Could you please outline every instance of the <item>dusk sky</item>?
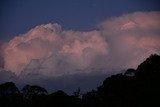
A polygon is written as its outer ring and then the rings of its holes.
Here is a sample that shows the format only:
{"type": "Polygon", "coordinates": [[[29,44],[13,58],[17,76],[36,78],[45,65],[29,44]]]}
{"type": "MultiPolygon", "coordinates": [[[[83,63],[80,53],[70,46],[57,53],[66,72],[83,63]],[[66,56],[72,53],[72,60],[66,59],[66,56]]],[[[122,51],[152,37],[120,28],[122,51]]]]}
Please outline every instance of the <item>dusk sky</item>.
{"type": "Polygon", "coordinates": [[[1,0],[0,3],[0,40],[8,40],[12,38],[17,35],[22,34],[34,27],[41,24],[53,23],[57,23],[61,25],[62,25],[63,29],[70,29],[84,31],[94,29],[98,23],[115,16],[119,16],[125,14],[140,11],[159,11],[160,9],[160,1],[158,0],[1,0]]]}
{"type": "Polygon", "coordinates": [[[135,68],[151,54],[160,54],[160,0],[1,0],[0,3],[0,71],[0,82],[15,81],[20,84],[24,84],[28,83],[42,85],[42,86],[57,89],[70,89],[66,86],[71,85],[75,88],[80,86],[85,87],[92,88],[98,84],[100,80],[109,75],[123,72],[128,68],[135,68]],[[92,77],[88,83],[86,83],[88,77],[92,77]]]}

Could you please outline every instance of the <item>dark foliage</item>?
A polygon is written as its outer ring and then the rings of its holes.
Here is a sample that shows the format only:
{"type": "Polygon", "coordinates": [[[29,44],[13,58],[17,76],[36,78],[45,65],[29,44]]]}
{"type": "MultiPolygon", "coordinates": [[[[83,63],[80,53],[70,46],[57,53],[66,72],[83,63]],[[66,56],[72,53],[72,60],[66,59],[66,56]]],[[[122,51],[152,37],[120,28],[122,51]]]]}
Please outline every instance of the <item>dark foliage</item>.
{"type": "Polygon", "coordinates": [[[21,91],[24,97],[24,98],[28,99],[33,97],[36,96],[40,95],[44,95],[48,93],[47,90],[42,87],[34,85],[30,86],[32,85],[26,85],[26,87],[25,85],[21,91]]]}
{"type": "Polygon", "coordinates": [[[131,68],[127,70],[124,74],[119,74],[109,77],[104,80],[102,85],[97,88],[97,90],[93,90],[87,93],[82,95],[82,98],[80,98],[81,93],[80,92],[80,88],[79,88],[74,92],[72,96],[67,95],[66,93],[60,90],[51,94],[47,94],[47,91],[43,88],[39,86],[33,85],[35,86],[28,85],[24,86],[20,93],[14,83],[10,82],[3,84],[0,85],[0,106],[5,107],[47,107],[51,106],[56,107],[147,107],[159,107],[160,105],[159,99],[160,95],[160,82],[159,84],[160,78],[160,56],[156,55],[151,55],[151,56],[138,66],[139,67],[135,70],[131,68]]]}
{"type": "Polygon", "coordinates": [[[127,70],[124,74],[124,75],[129,76],[134,76],[136,72],[136,70],[132,68],[131,68],[127,69],[127,70]]]}
{"type": "Polygon", "coordinates": [[[0,85],[0,96],[4,96],[12,94],[19,94],[19,90],[18,89],[13,82],[7,82],[5,83],[0,85]]]}
{"type": "Polygon", "coordinates": [[[148,58],[142,63],[138,66],[136,76],[140,77],[141,78],[148,77],[156,75],[160,75],[160,56],[158,55],[152,55],[148,58]]]}
{"type": "Polygon", "coordinates": [[[18,89],[13,82],[6,82],[8,83],[1,84],[0,87],[0,106],[3,107],[10,107],[16,105],[18,107],[20,107],[22,103],[22,98],[18,89]]]}

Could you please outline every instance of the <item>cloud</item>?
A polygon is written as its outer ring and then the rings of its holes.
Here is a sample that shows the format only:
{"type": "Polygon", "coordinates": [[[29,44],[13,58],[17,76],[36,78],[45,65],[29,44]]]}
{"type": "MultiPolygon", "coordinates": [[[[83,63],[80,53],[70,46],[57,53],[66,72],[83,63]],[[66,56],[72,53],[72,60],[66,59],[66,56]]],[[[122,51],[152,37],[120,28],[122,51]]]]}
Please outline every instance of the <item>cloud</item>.
{"type": "Polygon", "coordinates": [[[47,24],[45,25],[41,25],[34,28],[25,34],[16,37],[9,42],[8,45],[5,50],[5,68],[14,72],[18,75],[22,72],[26,72],[27,73],[32,72],[32,73],[38,70],[39,73],[50,76],[55,76],[67,73],[74,73],[73,71],[77,69],[84,69],[90,67],[90,65],[95,58],[95,57],[103,55],[107,55],[108,51],[107,48],[108,48],[107,44],[103,39],[98,31],[83,32],[75,31],[63,31],[61,30],[61,26],[57,24],[47,24]]]}
{"type": "Polygon", "coordinates": [[[6,43],[0,41],[0,68],[4,68],[4,58],[3,55],[4,57],[4,53],[5,45],[6,43]]]}
{"type": "Polygon", "coordinates": [[[95,30],[86,32],[78,31],[67,30],[63,30],[59,24],[45,24],[37,26],[26,33],[18,36],[9,41],[4,51],[5,69],[10,70],[18,75],[22,74],[26,75],[31,73],[40,74],[53,77],[69,74],[84,73],[90,73],[97,72],[102,72],[107,73],[107,71],[115,69],[122,69],[130,67],[135,67],[147,57],[153,53],[160,53],[160,12],[135,12],[137,13],[126,14],[119,17],[115,17],[107,20],[99,24],[98,28],[95,30]],[[98,69],[103,69],[101,71],[98,69]]]}
{"type": "Polygon", "coordinates": [[[135,67],[147,57],[151,54],[156,53],[160,54],[160,20],[159,22],[160,16],[160,12],[135,12],[137,13],[127,14],[123,15],[119,17],[115,17],[105,21],[100,24],[99,23],[99,28],[102,33],[102,35],[106,40],[109,46],[109,52],[108,56],[110,61],[111,62],[110,67],[114,67],[116,68],[121,67],[125,68],[126,67],[135,67]]]}
{"type": "Polygon", "coordinates": [[[5,69],[0,68],[0,84],[4,83],[5,82],[11,81],[15,82],[16,80],[17,79],[15,74],[9,71],[3,70],[5,69]]]}

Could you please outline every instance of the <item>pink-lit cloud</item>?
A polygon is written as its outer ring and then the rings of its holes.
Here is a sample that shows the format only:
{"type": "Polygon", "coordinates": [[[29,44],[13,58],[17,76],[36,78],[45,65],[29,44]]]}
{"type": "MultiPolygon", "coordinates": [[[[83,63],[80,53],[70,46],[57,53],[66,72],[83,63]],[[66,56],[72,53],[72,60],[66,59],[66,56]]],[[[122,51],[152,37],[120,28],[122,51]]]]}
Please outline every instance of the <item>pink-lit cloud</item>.
{"type": "Polygon", "coordinates": [[[39,73],[48,76],[55,76],[67,74],[72,74],[80,72],[88,73],[95,69],[99,69],[101,68],[106,69],[101,72],[106,72],[113,69],[122,69],[130,67],[136,67],[140,62],[153,53],[160,53],[160,12],[137,12],[130,14],[126,14],[119,17],[115,17],[107,20],[103,22],[98,25],[98,30],[89,31],[87,32],[67,30],[67,31],[63,30],[59,24],[48,24],[40,25],[32,29],[28,32],[22,35],[17,36],[10,41],[4,51],[5,69],[10,70],[18,75],[22,73],[39,73]]]}
{"type": "Polygon", "coordinates": [[[75,31],[62,31],[60,25],[56,24],[47,24],[45,25],[41,25],[34,28],[27,33],[16,37],[9,42],[7,47],[5,50],[5,68],[14,72],[19,75],[22,71],[26,72],[26,71],[23,70],[28,70],[27,72],[31,72],[36,69],[43,74],[53,75],[56,74],[56,75],[61,74],[64,70],[64,73],[69,72],[73,73],[73,70],[78,69],[83,69],[88,68],[96,56],[100,55],[107,55],[108,51],[108,47],[106,42],[103,39],[98,31],[83,32],[75,31]],[[39,69],[39,67],[41,68],[43,69],[39,69]]]}
{"type": "Polygon", "coordinates": [[[119,17],[115,17],[105,21],[100,24],[100,31],[102,32],[102,36],[105,37],[108,42],[110,49],[110,54],[108,54],[109,58],[114,66],[115,67],[135,67],[147,57],[151,54],[156,53],[160,53],[160,20],[159,22],[160,16],[160,12],[137,12],[135,13],[123,15],[119,17]]]}

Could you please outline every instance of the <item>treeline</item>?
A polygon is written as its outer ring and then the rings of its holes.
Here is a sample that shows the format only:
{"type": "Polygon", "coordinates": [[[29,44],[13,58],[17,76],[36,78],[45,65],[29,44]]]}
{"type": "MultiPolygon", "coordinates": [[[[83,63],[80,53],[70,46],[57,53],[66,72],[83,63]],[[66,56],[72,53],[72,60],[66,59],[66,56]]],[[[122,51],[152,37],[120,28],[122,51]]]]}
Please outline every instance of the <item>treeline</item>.
{"type": "Polygon", "coordinates": [[[160,101],[159,103],[160,97],[160,56],[158,55],[151,55],[150,57],[146,59],[143,63],[140,64],[136,70],[134,69],[129,69],[123,74],[119,74],[106,78],[101,86],[97,87],[97,90],[93,90],[84,94],[80,93],[80,88],[76,90],[78,91],[73,92],[73,95],[68,95],[64,92],[60,90],[51,94],[48,94],[47,90],[42,87],[34,85],[27,85],[23,87],[19,92],[19,90],[15,85],[14,83],[10,82],[5,83],[0,85],[0,106],[3,107],[50,107],[48,106],[55,107],[160,107],[160,101]]]}

